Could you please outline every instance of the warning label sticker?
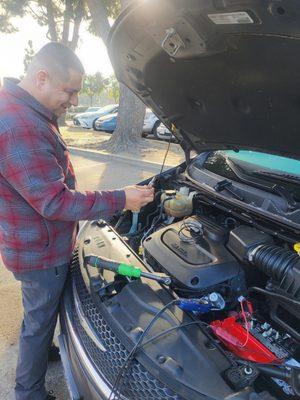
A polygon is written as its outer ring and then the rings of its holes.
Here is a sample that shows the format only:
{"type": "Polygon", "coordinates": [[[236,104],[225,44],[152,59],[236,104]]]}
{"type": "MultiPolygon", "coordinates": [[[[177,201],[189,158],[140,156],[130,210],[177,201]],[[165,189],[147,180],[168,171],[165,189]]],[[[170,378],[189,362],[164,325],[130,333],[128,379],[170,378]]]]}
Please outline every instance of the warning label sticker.
{"type": "Polygon", "coordinates": [[[218,24],[253,24],[254,22],[253,20],[247,12],[234,12],[230,13],[226,13],[208,14],[208,17],[213,23],[218,24]]]}

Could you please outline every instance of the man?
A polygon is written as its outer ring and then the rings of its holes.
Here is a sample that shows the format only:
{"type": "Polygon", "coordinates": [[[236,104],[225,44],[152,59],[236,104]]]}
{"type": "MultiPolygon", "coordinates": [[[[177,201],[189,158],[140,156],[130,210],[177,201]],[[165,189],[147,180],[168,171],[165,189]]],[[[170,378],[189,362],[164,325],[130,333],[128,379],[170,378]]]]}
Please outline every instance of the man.
{"type": "Polygon", "coordinates": [[[0,94],[0,250],[4,264],[21,282],[24,316],[20,336],[20,346],[16,377],[15,395],[17,400],[39,400],[54,399],[55,397],[46,392],[44,385],[47,366],[47,353],[52,340],[57,318],[59,302],[68,271],[68,267],[75,241],[78,220],[91,220],[108,217],[117,211],[124,209],[136,210],[153,200],[153,190],[147,187],[130,186],[120,190],[108,191],[80,192],[75,189],[75,176],[66,145],[60,135],[56,121],[71,105],[76,106],[78,102],[78,93],[81,88],[84,70],[80,61],[70,49],[58,43],[52,42],[43,47],[34,57],[24,78],[18,83],[7,80],[0,94]]]}

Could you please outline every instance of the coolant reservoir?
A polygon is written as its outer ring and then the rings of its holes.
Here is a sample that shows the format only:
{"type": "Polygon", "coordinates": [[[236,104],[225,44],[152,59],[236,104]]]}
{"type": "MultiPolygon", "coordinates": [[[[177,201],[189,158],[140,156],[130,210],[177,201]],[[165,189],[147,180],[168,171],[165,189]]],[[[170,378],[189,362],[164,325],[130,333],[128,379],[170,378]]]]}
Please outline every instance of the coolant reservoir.
{"type": "Polygon", "coordinates": [[[166,213],[171,216],[178,218],[188,216],[192,214],[193,208],[193,197],[196,192],[191,192],[189,195],[189,188],[185,187],[181,187],[179,191],[166,191],[162,194],[161,199],[162,204],[166,213]]]}

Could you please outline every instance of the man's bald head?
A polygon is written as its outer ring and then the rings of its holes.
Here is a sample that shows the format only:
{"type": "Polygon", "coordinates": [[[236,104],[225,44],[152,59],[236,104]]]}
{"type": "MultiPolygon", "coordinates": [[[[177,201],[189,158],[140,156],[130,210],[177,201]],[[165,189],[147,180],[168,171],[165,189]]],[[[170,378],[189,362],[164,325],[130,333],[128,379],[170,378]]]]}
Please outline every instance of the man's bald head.
{"type": "Polygon", "coordinates": [[[56,42],[50,42],[39,50],[34,57],[28,68],[26,75],[18,85],[28,92],[49,110],[58,116],[62,115],[71,105],[76,106],[78,103],[78,94],[82,86],[84,70],[83,66],[79,59],[73,51],[64,45],[56,42]]]}
{"type": "Polygon", "coordinates": [[[31,62],[26,73],[30,75],[40,70],[46,70],[52,78],[54,78],[66,81],[69,80],[70,70],[75,71],[82,75],[84,74],[84,68],[81,62],[75,53],[71,49],[64,45],[60,43],[56,42],[50,42],[44,46],[36,53],[31,62]]]}

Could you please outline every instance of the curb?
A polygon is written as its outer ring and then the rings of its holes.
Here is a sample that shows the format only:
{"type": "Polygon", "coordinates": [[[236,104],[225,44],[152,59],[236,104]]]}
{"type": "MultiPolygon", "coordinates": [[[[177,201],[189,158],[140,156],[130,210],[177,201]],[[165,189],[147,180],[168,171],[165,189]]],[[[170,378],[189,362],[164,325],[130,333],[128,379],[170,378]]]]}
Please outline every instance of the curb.
{"type": "MultiPolygon", "coordinates": [[[[110,154],[97,150],[89,149],[85,149],[78,147],[72,146],[68,146],[69,149],[74,153],[74,152],[81,153],[90,153],[90,155],[99,156],[103,158],[108,161],[112,158],[122,161],[125,161],[130,163],[133,164],[141,166],[142,165],[150,167],[161,167],[163,160],[159,164],[158,162],[135,159],[129,157],[116,154],[110,154]]],[[[171,168],[177,166],[173,164],[164,163],[166,168],[171,168]]]]}

